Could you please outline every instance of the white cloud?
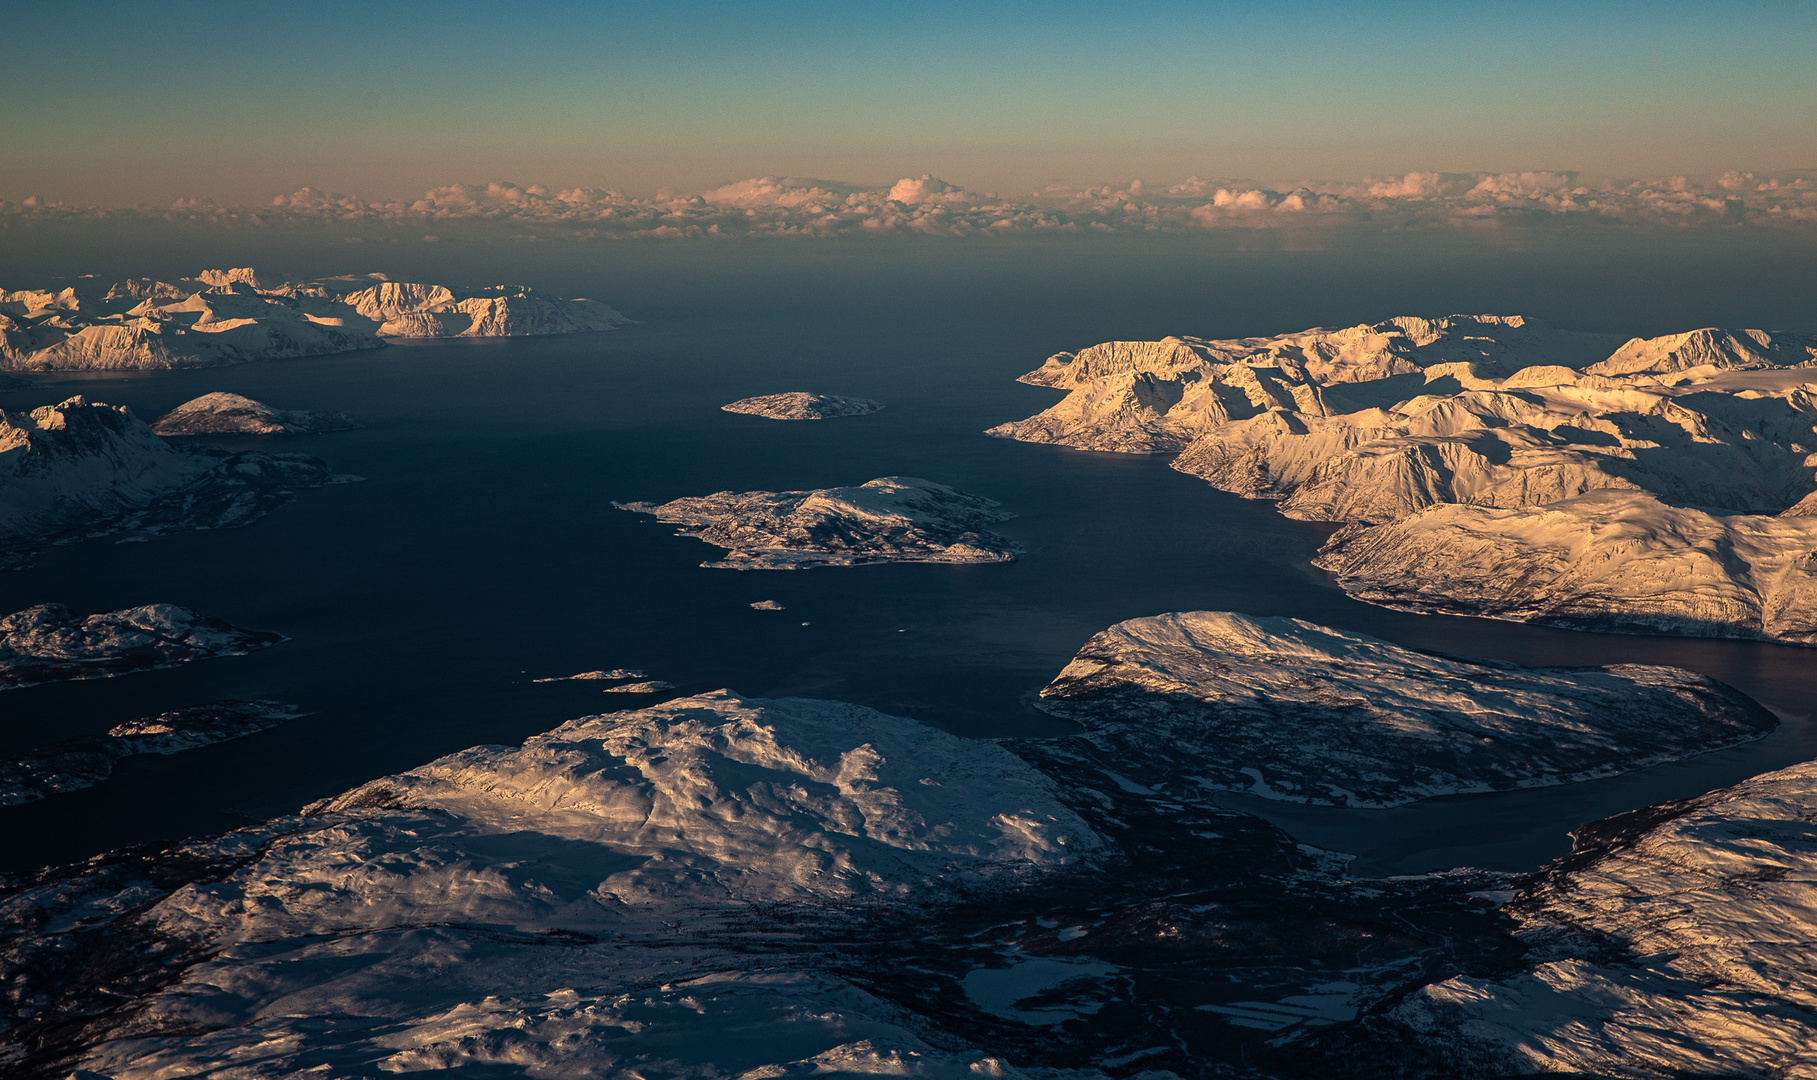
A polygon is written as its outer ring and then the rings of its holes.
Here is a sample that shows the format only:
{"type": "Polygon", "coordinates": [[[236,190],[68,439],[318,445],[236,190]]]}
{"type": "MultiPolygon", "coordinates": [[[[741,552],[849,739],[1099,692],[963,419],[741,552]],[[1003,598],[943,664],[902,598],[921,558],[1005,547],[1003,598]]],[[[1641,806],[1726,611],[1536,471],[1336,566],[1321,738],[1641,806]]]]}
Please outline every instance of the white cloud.
{"type": "Polygon", "coordinates": [[[925,174],[918,178],[905,178],[898,181],[892,186],[887,195],[889,201],[911,205],[932,202],[956,202],[967,201],[972,198],[958,187],[925,174]]]}
{"type": "Polygon", "coordinates": [[[1375,182],[1368,187],[1367,194],[1379,198],[1406,199],[1426,199],[1442,195],[1442,174],[1434,172],[1411,172],[1398,179],[1375,182]]]}
{"type": "Polygon", "coordinates": [[[1171,185],[1053,186],[1020,198],[978,193],[925,174],[872,188],[829,181],[781,177],[749,178],[698,193],[662,192],[646,199],[603,188],[550,189],[507,182],[449,185],[428,190],[419,199],[376,202],[307,186],[257,207],[227,207],[188,198],[164,209],[108,210],[34,200],[0,204],[0,222],[160,219],[233,228],[335,225],[372,241],[459,236],[461,230],[500,225],[515,239],[887,235],[971,236],[1081,231],[1127,233],[1217,230],[1383,230],[1418,226],[1464,228],[1599,224],[1624,228],[1776,227],[1805,229],[1817,224],[1817,180],[1809,176],[1762,176],[1737,170],[1704,182],[1680,176],[1609,186],[1586,186],[1571,172],[1536,170],[1477,174],[1419,172],[1359,183],[1287,187],[1194,177],[1171,185]]]}

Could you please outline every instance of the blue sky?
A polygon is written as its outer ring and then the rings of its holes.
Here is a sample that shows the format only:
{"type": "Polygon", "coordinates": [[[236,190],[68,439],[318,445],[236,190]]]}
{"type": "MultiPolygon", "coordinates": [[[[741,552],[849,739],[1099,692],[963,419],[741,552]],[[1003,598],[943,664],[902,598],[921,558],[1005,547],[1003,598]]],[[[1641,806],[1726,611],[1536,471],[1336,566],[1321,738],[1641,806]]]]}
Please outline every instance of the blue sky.
{"type": "Polygon", "coordinates": [[[1598,178],[1817,168],[1817,3],[1197,4],[904,4],[872,9],[849,4],[327,3],[300,4],[46,4],[8,15],[9,61],[0,72],[0,199],[30,196],[105,204],[162,203],[183,195],[253,203],[306,184],[378,198],[411,196],[434,184],[499,179],[564,186],[697,189],[752,175],[808,175],[875,184],[927,171],[973,188],[1020,192],[1051,183],[1170,182],[1192,174],[1278,182],[1388,175],[1413,170],[1577,169],[1598,178]]]}

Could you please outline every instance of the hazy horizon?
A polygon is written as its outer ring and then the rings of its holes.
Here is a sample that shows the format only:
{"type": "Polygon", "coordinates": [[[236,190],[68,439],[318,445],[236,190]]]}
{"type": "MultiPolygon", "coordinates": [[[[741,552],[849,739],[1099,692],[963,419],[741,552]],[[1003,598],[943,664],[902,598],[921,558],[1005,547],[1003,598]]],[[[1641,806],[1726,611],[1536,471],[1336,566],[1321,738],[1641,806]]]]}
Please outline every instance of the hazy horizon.
{"type": "Polygon", "coordinates": [[[441,184],[507,179],[559,189],[605,187],[648,198],[665,188],[698,193],[748,177],[825,177],[873,188],[928,173],[976,191],[1014,193],[1064,186],[1171,185],[1192,177],[1246,178],[1267,187],[1355,183],[1425,171],[1458,173],[1571,172],[1594,184],[1747,171],[1766,177],[1817,168],[1817,80],[1807,60],[1817,9],[1789,2],[1720,8],[1674,1],[1666,4],[1503,3],[1491,10],[1409,2],[1360,10],[1326,2],[1303,7],[1290,19],[1240,5],[1155,4],[1112,12],[1087,5],[929,5],[883,10],[797,4],[626,6],[423,4],[372,9],[333,2],[297,10],[200,4],[147,8],[111,3],[14,12],[8,29],[25,49],[2,71],[0,198],[105,206],[166,205],[183,198],[255,206],[305,186],[377,201],[411,199],[441,184]]]}

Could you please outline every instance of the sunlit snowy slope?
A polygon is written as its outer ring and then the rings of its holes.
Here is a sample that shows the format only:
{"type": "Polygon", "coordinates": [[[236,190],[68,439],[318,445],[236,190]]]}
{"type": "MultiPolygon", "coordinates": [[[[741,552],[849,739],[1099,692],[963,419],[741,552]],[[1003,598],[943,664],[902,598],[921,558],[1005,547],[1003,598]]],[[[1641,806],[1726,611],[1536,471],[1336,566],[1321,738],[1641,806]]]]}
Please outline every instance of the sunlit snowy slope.
{"type": "Polygon", "coordinates": [[[1041,695],[1041,709],[1080,722],[1086,734],[1052,743],[1052,752],[1115,768],[1135,782],[1168,790],[1175,798],[1202,798],[1204,789],[1243,790],[1275,799],[1356,807],[1392,806],[1439,794],[1552,785],[1627,771],[1760,737],[1777,726],[1775,718],[1742,695],[1697,673],[1666,667],[1537,668],[1432,655],[1293,619],[1249,617],[1227,612],[1187,612],[1130,620],[1094,636],[1041,695]]]}
{"type": "Polygon", "coordinates": [[[1350,523],[1319,559],[1358,598],[1392,606],[1670,633],[1760,637],[1808,644],[1817,618],[1817,537],[1795,520],[1817,512],[1817,338],[1755,330],[1704,330],[1620,344],[1607,337],[1554,330],[1517,317],[1452,316],[1233,341],[1112,342],[1053,358],[1023,380],[1070,390],[1068,397],[1035,417],[990,429],[993,435],[1085,449],[1177,454],[1173,466],[1234,494],[1274,500],[1290,518],[1350,523]]]}

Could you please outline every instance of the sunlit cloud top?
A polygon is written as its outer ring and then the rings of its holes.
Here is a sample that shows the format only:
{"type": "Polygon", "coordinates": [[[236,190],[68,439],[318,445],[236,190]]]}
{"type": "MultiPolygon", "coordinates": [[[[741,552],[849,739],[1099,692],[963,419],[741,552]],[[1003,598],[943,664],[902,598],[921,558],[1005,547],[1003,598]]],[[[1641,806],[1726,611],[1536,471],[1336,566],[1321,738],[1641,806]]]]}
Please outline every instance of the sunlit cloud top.
{"type": "Polygon", "coordinates": [[[445,185],[408,200],[376,201],[306,187],[257,206],[238,207],[185,198],[166,208],[110,209],[43,202],[0,203],[0,227],[144,220],[233,228],[321,227],[341,230],[350,238],[435,239],[473,228],[519,238],[630,239],[916,235],[953,237],[1078,232],[1128,233],[1269,230],[1293,233],[1575,227],[1642,229],[1817,229],[1817,177],[1765,177],[1735,170],[1701,182],[1679,177],[1601,186],[1586,185],[1572,172],[1474,173],[1417,172],[1355,183],[1281,189],[1192,178],[1172,185],[1060,186],[1020,195],[979,193],[926,174],[871,188],[833,181],[779,177],[751,178],[697,193],[634,197],[615,190],[504,183],[445,185]]]}

